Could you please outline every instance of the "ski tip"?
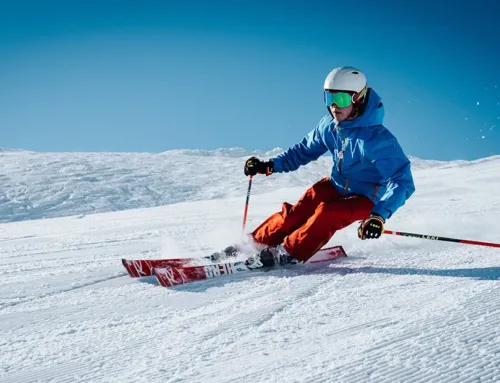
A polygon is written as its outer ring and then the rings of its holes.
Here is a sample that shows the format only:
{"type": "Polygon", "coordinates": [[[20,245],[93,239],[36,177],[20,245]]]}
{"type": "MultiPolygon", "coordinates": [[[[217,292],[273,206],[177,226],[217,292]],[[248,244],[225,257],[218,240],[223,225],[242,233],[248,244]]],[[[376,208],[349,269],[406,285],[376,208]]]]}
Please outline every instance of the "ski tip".
{"type": "Polygon", "coordinates": [[[347,257],[347,253],[346,252],[342,246],[340,246],[341,252],[342,252],[344,257],[347,257]]]}
{"type": "Polygon", "coordinates": [[[339,257],[347,257],[347,254],[344,248],[342,247],[344,246],[339,245],[331,248],[336,250],[340,253],[339,257]]]}

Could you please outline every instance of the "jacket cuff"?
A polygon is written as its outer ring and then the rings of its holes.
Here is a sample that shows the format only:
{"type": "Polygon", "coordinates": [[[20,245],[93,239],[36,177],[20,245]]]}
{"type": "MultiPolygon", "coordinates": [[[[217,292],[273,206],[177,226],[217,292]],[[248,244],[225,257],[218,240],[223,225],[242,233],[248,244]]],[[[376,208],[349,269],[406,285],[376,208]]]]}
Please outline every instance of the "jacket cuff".
{"type": "Polygon", "coordinates": [[[392,215],[390,211],[386,209],[383,208],[381,209],[374,210],[370,213],[373,214],[378,215],[384,219],[384,221],[386,221],[392,215]]]}
{"type": "Polygon", "coordinates": [[[278,157],[274,158],[273,158],[270,160],[273,164],[273,173],[279,173],[283,172],[283,164],[282,160],[278,157]]]}

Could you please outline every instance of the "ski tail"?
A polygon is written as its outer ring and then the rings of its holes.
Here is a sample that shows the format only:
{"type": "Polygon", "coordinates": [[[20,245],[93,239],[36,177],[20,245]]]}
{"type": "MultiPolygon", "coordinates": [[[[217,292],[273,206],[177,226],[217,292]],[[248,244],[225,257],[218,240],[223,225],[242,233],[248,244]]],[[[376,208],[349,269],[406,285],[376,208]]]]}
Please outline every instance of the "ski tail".
{"type": "Polygon", "coordinates": [[[196,258],[195,257],[189,258],[178,258],[156,259],[151,259],[147,260],[143,259],[136,260],[122,259],[122,263],[124,266],[130,277],[135,278],[153,276],[153,268],[180,267],[195,266],[195,265],[199,266],[212,263],[220,263],[225,261],[226,259],[231,258],[236,259],[238,252],[238,248],[235,246],[229,246],[220,252],[217,252],[207,256],[196,258]]]}
{"type": "Polygon", "coordinates": [[[148,277],[153,275],[153,268],[158,267],[185,267],[191,265],[197,261],[196,259],[192,258],[179,258],[175,259],[166,259],[138,260],[134,260],[122,259],[122,263],[129,275],[129,276],[133,278],[148,277]]]}

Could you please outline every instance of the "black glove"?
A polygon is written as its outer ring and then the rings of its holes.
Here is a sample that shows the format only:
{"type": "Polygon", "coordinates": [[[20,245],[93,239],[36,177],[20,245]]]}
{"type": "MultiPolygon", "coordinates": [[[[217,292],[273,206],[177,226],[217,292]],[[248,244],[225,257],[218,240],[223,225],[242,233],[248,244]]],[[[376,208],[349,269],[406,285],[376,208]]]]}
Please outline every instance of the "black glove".
{"type": "Polygon", "coordinates": [[[358,228],[358,237],[363,240],[366,239],[375,239],[379,238],[382,234],[384,230],[384,225],[385,221],[384,218],[377,214],[371,214],[370,217],[361,222],[360,226],[358,228]]]}
{"type": "Polygon", "coordinates": [[[272,161],[266,161],[264,162],[255,157],[252,157],[245,161],[244,172],[245,176],[253,176],[257,174],[266,174],[267,176],[273,173],[274,166],[272,161]]]}

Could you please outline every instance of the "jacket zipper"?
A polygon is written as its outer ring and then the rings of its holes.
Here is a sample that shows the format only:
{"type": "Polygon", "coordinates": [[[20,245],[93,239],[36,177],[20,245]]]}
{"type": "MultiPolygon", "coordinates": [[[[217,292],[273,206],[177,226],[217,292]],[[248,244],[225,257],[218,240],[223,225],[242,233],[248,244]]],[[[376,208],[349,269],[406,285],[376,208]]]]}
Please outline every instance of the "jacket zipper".
{"type": "Polygon", "coordinates": [[[338,164],[339,174],[342,175],[342,167],[344,154],[346,147],[346,142],[347,140],[342,133],[340,126],[339,124],[338,126],[338,131],[342,138],[342,147],[340,152],[339,153],[339,162],[338,164]]]}
{"type": "MultiPolygon", "coordinates": [[[[338,127],[338,131],[342,138],[342,145],[341,152],[339,152],[339,162],[338,164],[339,174],[342,175],[342,169],[344,153],[346,148],[347,138],[342,134],[341,129],[339,124],[338,127]]],[[[344,187],[344,194],[348,193],[347,192],[349,180],[346,176],[346,181],[344,187]]]]}

